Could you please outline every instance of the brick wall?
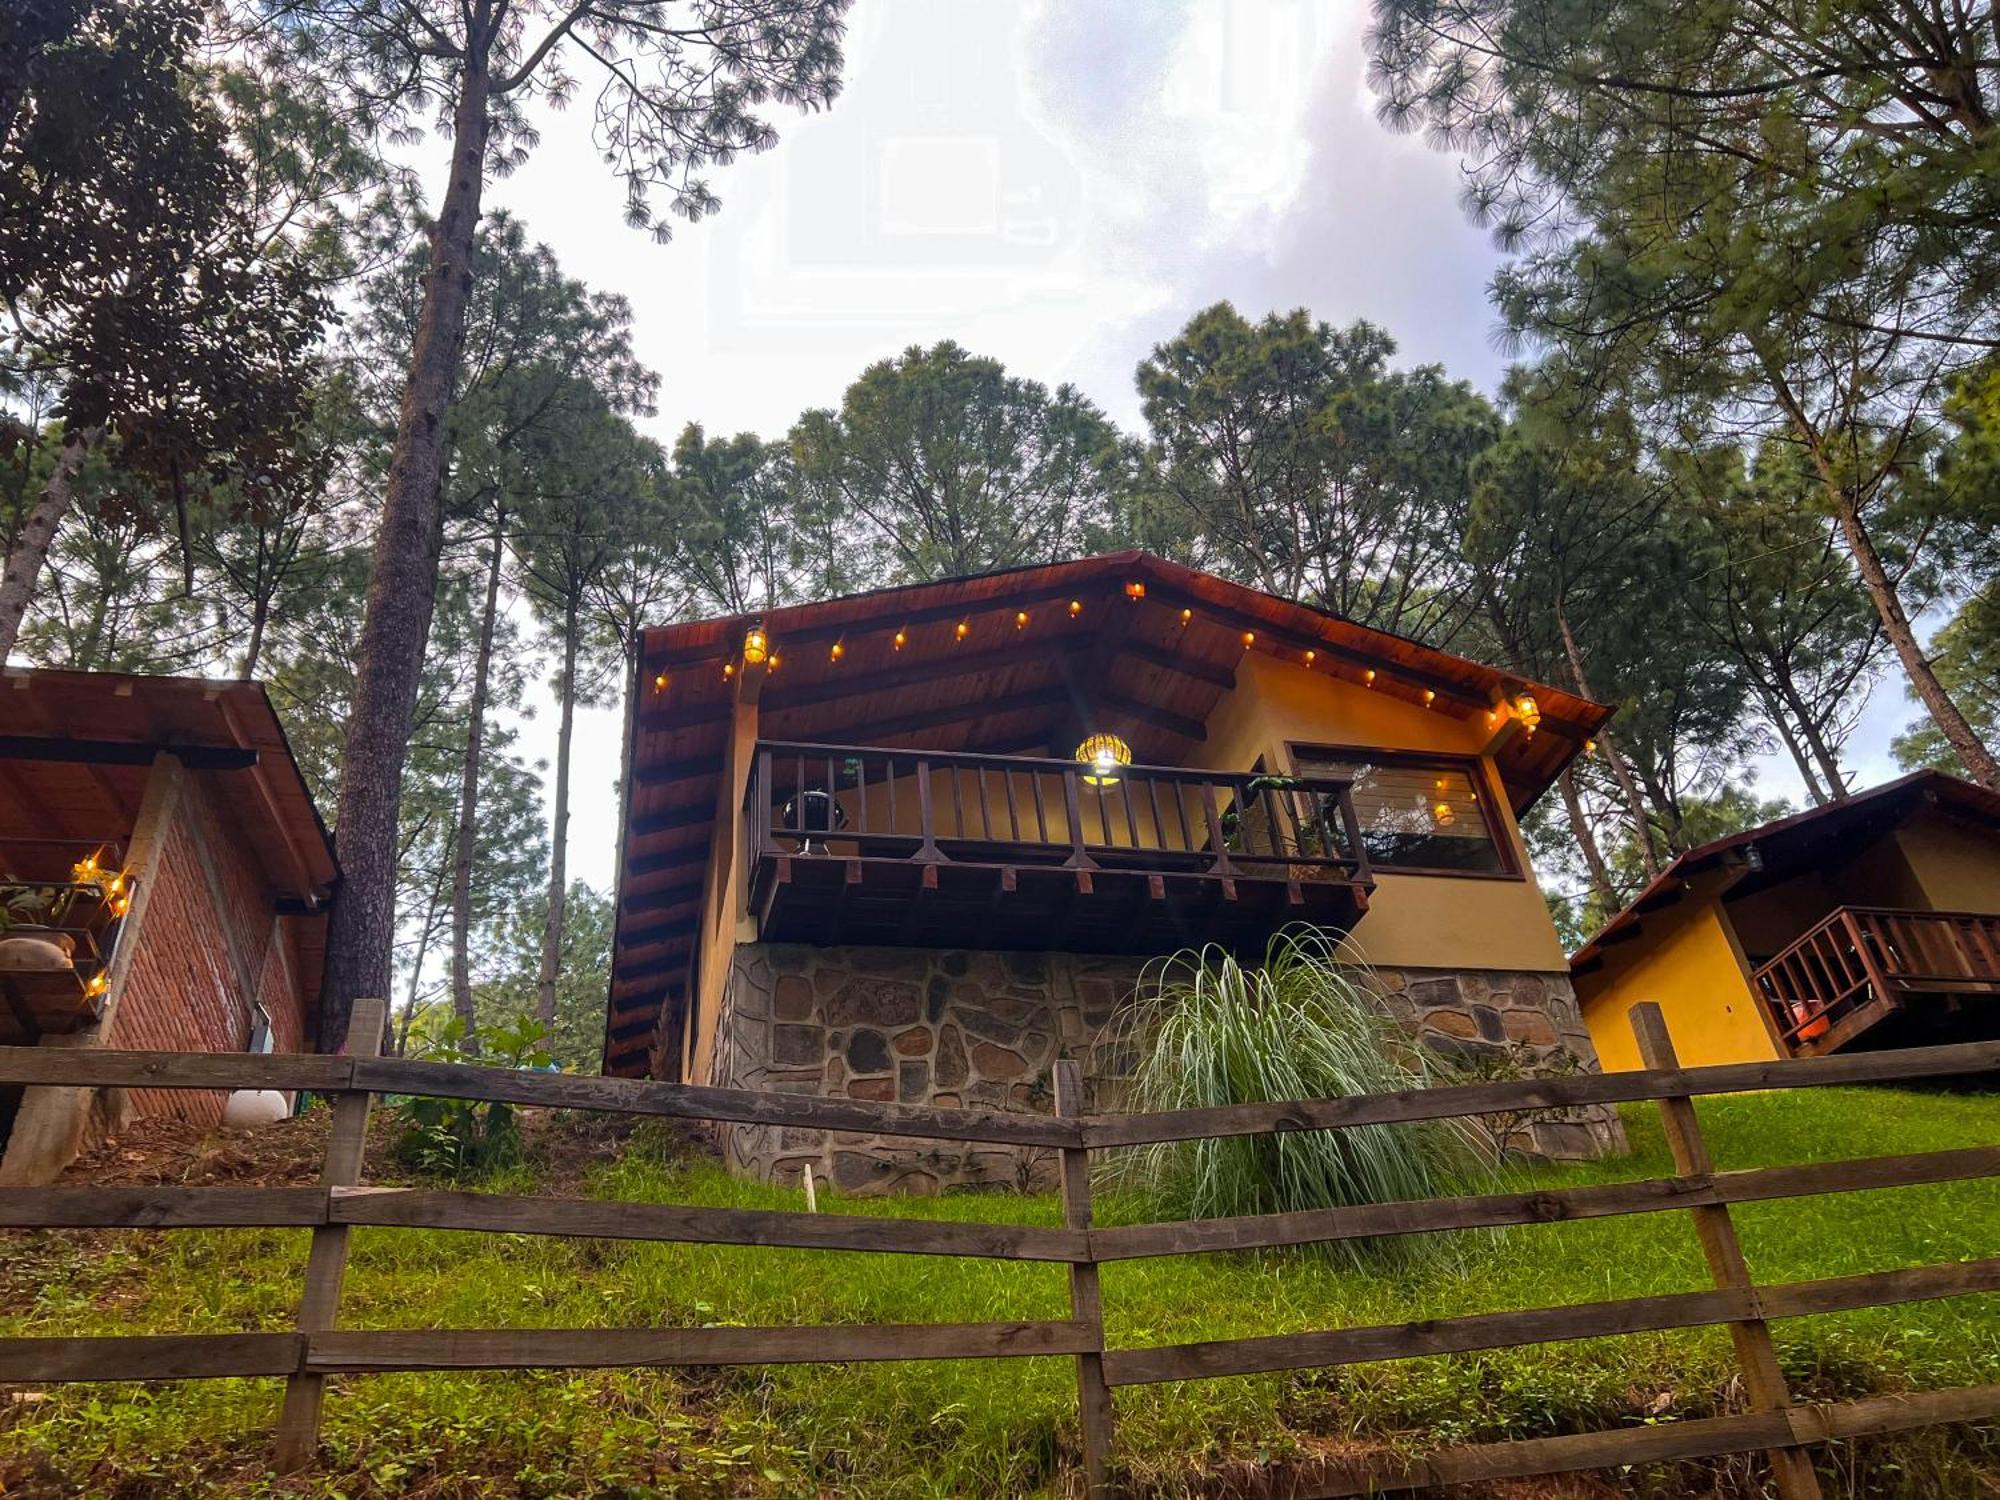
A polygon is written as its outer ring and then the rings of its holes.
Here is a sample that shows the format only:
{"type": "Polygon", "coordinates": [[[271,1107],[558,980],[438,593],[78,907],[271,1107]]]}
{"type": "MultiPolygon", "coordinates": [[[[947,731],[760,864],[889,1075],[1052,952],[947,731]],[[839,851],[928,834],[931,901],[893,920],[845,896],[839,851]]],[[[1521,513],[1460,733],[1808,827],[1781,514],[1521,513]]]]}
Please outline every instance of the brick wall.
{"type": "MultiPolygon", "coordinates": [[[[236,829],[206,777],[190,776],[164,834],[141,927],[129,935],[136,944],[125,985],[104,1041],[111,1048],[238,1052],[248,1043],[253,996],[270,1014],[277,1051],[297,1051],[303,1043],[304,1019],[287,923],[277,918],[255,854],[236,829]]],[[[203,1123],[220,1121],[224,1095],[212,1091],[133,1090],[124,1097],[125,1115],[173,1115],[203,1123]]]]}

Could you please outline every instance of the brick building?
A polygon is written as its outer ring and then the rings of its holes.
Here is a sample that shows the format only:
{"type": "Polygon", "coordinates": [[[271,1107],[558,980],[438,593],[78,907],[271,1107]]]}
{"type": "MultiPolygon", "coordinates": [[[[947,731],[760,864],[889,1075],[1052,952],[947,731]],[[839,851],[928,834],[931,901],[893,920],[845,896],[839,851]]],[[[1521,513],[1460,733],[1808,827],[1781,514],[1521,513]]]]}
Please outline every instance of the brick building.
{"type": "MultiPolygon", "coordinates": [[[[303,1051],[313,1043],[324,954],[325,902],[337,877],[331,844],[263,688],[255,683],[10,669],[0,676],[0,898],[9,903],[0,934],[0,1044],[200,1051],[303,1051]]],[[[139,1115],[176,1115],[207,1123],[220,1120],[224,1096],[210,1092],[0,1088],[0,1183],[47,1181],[85,1145],[139,1115]]]]}

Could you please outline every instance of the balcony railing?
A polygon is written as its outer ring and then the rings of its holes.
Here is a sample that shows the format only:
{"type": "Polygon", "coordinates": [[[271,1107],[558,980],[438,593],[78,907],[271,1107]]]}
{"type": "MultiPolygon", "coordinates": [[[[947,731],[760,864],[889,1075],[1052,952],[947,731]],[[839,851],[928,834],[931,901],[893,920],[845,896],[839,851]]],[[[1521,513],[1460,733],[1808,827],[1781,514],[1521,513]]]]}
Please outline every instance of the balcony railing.
{"type": "Polygon", "coordinates": [[[1773,1017],[1780,1040],[1793,1056],[1834,1052],[1905,1005],[1911,995],[2000,996],[2000,916],[1841,906],[1753,973],[1753,981],[1773,1017]]]}
{"type": "Polygon", "coordinates": [[[1249,941],[1287,918],[1345,927],[1363,907],[1371,880],[1346,781],[1155,766],[1121,766],[1110,776],[1075,761],[761,741],[746,804],[754,905],[767,938],[863,942],[966,942],[988,947],[1055,947],[1070,941],[1104,951],[1153,951],[1163,939],[1249,941]]]}

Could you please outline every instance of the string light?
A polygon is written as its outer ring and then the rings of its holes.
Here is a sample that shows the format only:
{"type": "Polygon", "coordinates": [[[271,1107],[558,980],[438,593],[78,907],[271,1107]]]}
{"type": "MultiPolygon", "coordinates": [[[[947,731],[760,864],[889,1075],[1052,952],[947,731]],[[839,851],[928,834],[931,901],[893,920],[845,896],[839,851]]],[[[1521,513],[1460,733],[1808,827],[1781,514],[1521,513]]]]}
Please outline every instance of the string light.
{"type": "Polygon", "coordinates": [[[1146,584],[1142,581],[1133,580],[1127,582],[1124,586],[1124,592],[1127,597],[1135,602],[1142,600],[1146,597],[1146,584]]]}
{"type": "Polygon", "coordinates": [[[1245,631],[1242,636],[1242,646],[1247,651],[1253,647],[1256,639],[1254,631],[1245,631]]]}
{"type": "Polygon", "coordinates": [[[732,678],[735,674],[735,663],[725,663],[723,669],[723,676],[727,679],[732,678]]]}
{"type": "Polygon", "coordinates": [[[1314,664],[1316,660],[1316,650],[1307,649],[1304,654],[1304,661],[1306,666],[1310,669],[1314,664]]]}
{"type": "Polygon", "coordinates": [[[1183,608],[1180,613],[1180,623],[1183,628],[1187,627],[1191,622],[1193,615],[1191,608],[1183,608]]]}
{"type": "Polygon", "coordinates": [[[1025,611],[1018,611],[1015,617],[1015,626],[1017,630],[1024,630],[1027,626],[1029,622],[1029,614],[1025,611]]]}
{"type": "Polygon", "coordinates": [[[831,661],[836,662],[840,661],[845,653],[844,642],[837,640],[831,645],[829,656],[831,661]]]}
{"type": "Polygon", "coordinates": [[[1365,669],[1364,676],[1364,685],[1372,687],[1375,681],[1377,675],[1375,669],[1365,669]]]}
{"type": "Polygon", "coordinates": [[[103,995],[108,988],[108,977],[102,972],[98,972],[88,983],[86,987],[87,996],[93,998],[103,995]]]}
{"type": "Polygon", "coordinates": [[[1436,695],[1435,690],[1426,689],[1423,694],[1423,701],[1426,707],[1430,706],[1434,702],[1436,695]]]}
{"type": "Polygon", "coordinates": [[[1597,741],[1593,738],[1585,740],[1583,748],[1586,754],[1594,754],[1597,747],[1597,741]]]}
{"type": "Polygon", "coordinates": [[[955,627],[954,635],[956,640],[961,642],[966,639],[970,631],[970,627],[967,621],[961,620],[955,627]]]}
{"type": "Polygon", "coordinates": [[[775,673],[781,667],[781,656],[774,653],[769,658],[767,666],[767,672],[775,673]]]}
{"type": "Polygon", "coordinates": [[[654,684],[656,692],[664,692],[668,684],[669,679],[667,674],[661,673],[654,678],[654,684]]]}
{"type": "Polygon", "coordinates": [[[1069,602],[1068,609],[1068,613],[1073,618],[1080,616],[1083,606],[1080,600],[1073,599],[1069,602]]]}
{"type": "Polygon", "coordinates": [[[906,631],[899,629],[893,637],[892,645],[894,650],[899,651],[904,647],[907,641],[906,631]]]}

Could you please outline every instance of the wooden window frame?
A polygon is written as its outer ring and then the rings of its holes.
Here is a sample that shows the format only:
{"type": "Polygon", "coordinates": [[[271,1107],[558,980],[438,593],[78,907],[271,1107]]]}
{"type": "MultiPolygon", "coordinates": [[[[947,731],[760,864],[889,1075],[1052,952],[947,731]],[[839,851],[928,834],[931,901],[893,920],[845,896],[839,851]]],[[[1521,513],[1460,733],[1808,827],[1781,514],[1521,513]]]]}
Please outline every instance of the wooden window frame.
{"type": "Polygon", "coordinates": [[[1464,774],[1477,793],[1488,800],[1481,806],[1490,842],[1497,851],[1502,868],[1494,872],[1392,864],[1370,859],[1371,870],[1378,875],[1407,875],[1424,878],[1525,882],[1528,878],[1508,829],[1496,820],[1492,810],[1500,805],[1500,792],[1485,758],[1475,755],[1403,750],[1386,750],[1369,746],[1286,740],[1284,749],[1293,775],[1303,775],[1300,765],[1301,753],[1412,768],[1457,770],[1464,774]]]}

